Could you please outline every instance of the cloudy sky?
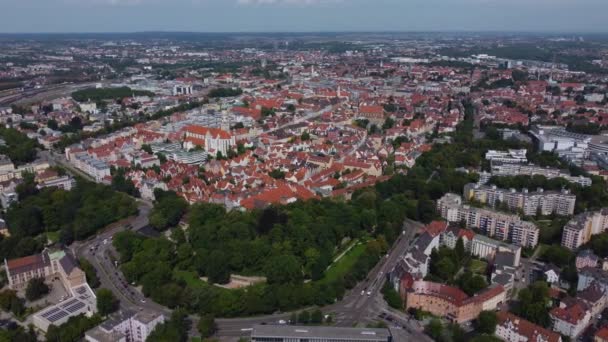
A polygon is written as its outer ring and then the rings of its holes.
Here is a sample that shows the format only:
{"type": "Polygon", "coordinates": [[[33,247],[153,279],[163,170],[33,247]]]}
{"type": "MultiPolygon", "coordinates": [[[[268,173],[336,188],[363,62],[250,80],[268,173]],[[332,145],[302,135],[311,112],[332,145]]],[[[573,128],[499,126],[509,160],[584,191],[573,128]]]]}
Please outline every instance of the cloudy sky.
{"type": "Polygon", "coordinates": [[[164,31],[236,32],[311,31],[508,31],[608,32],[608,0],[0,0],[0,33],[23,32],[109,32],[164,31]]]}

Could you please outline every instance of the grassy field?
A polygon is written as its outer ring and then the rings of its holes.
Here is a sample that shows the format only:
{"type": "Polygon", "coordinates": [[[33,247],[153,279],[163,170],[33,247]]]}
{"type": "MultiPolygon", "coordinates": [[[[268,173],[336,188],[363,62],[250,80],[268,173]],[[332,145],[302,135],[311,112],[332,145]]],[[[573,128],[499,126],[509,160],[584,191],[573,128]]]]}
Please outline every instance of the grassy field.
{"type": "Polygon", "coordinates": [[[210,285],[199,279],[199,278],[196,273],[187,271],[179,270],[175,270],[174,273],[175,278],[181,279],[184,280],[189,288],[203,288],[210,285]]]}
{"type": "Polygon", "coordinates": [[[59,236],[60,232],[58,231],[54,231],[56,232],[48,232],[46,233],[47,239],[53,242],[57,242],[59,240],[59,236]]]}
{"type": "Polygon", "coordinates": [[[480,260],[475,259],[471,260],[470,268],[472,272],[480,274],[485,274],[485,273],[487,266],[487,262],[480,260]]]}
{"type": "Polygon", "coordinates": [[[337,279],[344,277],[347,272],[353,267],[357,260],[365,251],[365,244],[358,244],[351,249],[339,260],[330,266],[326,272],[325,276],[321,281],[331,282],[337,279]]]}

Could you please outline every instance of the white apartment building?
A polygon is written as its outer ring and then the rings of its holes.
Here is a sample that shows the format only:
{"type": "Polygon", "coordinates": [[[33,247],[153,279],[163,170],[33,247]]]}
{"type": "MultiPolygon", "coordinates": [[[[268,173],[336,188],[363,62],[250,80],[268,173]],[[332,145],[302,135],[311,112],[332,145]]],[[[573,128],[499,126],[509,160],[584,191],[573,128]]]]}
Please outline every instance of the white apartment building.
{"type": "Polygon", "coordinates": [[[467,228],[476,228],[482,231],[486,235],[495,239],[505,241],[509,241],[516,245],[526,247],[534,247],[538,244],[539,230],[534,224],[530,222],[522,221],[519,216],[507,214],[485,209],[477,208],[462,204],[462,199],[459,195],[453,194],[447,194],[437,201],[437,209],[443,218],[451,222],[465,222],[467,228]]]}
{"type": "Polygon", "coordinates": [[[514,255],[514,265],[515,267],[519,266],[521,257],[521,247],[505,243],[505,242],[495,240],[482,235],[476,234],[471,243],[471,255],[476,256],[480,258],[489,260],[493,259],[497,252],[508,252],[514,255]]]}
{"type": "Polygon", "coordinates": [[[568,222],[564,227],[562,235],[562,246],[573,250],[588,242],[592,236],[604,232],[608,227],[608,208],[603,208],[602,210],[595,212],[588,212],[578,215],[568,222]]]}
{"type": "Polygon", "coordinates": [[[148,337],[157,325],[162,323],[166,320],[163,314],[145,310],[137,312],[123,310],[98,326],[90,330],[85,333],[85,340],[89,342],[145,342],[148,337]]]}
{"type": "Polygon", "coordinates": [[[550,312],[550,316],[553,321],[553,331],[569,337],[572,339],[576,339],[589,325],[591,320],[591,312],[589,307],[581,300],[576,300],[574,302],[567,304],[562,302],[559,307],[553,308],[550,312]]]}
{"type": "Polygon", "coordinates": [[[514,189],[500,189],[495,186],[486,186],[475,183],[470,183],[464,186],[464,198],[468,200],[473,199],[481,203],[495,208],[500,203],[504,203],[511,210],[521,210],[526,216],[533,216],[540,212],[541,215],[549,215],[554,214],[562,216],[573,215],[576,201],[576,196],[571,194],[566,189],[560,192],[552,191],[545,191],[539,188],[536,192],[529,192],[526,188],[519,192],[514,189]]]}
{"type": "Polygon", "coordinates": [[[485,154],[485,159],[491,161],[492,163],[496,162],[507,163],[528,163],[527,156],[527,150],[525,149],[513,150],[511,149],[507,151],[502,151],[490,150],[485,154]]]}
{"type": "Polygon", "coordinates": [[[556,178],[563,178],[572,183],[578,184],[584,187],[589,186],[593,183],[590,178],[581,176],[577,177],[564,173],[561,170],[553,168],[545,168],[533,165],[527,165],[521,164],[493,162],[491,170],[492,176],[510,176],[525,175],[529,176],[540,175],[549,179],[556,178]]]}
{"type": "Polygon", "coordinates": [[[110,171],[110,167],[105,162],[92,157],[85,153],[79,153],[74,155],[70,161],[74,166],[94,178],[96,182],[100,182],[107,176],[111,175],[110,171]]]}

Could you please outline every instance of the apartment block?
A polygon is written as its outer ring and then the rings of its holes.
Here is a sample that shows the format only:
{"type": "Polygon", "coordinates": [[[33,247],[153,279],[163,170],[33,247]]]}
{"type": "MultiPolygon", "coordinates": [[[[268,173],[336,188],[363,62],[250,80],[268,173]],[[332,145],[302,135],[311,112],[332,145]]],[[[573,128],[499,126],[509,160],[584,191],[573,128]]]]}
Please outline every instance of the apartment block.
{"type": "Polygon", "coordinates": [[[576,202],[576,196],[572,194],[567,190],[558,191],[545,191],[540,188],[533,192],[529,192],[527,188],[519,192],[514,189],[500,189],[495,186],[487,186],[474,183],[470,183],[464,186],[463,196],[467,200],[473,200],[492,207],[496,207],[502,204],[506,205],[511,210],[521,210],[526,216],[533,216],[539,213],[542,215],[549,215],[554,214],[562,216],[573,215],[576,202]]]}
{"type": "Polygon", "coordinates": [[[578,184],[584,187],[592,185],[592,179],[590,178],[582,176],[575,177],[565,173],[558,169],[554,168],[546,168],[533,165],[510,163],[493,162],[492,165],[491,172],[492,176],[515,176],[519,175],[528,176],[540,175],[549,179],[556,178],[563,178],[572,183],[578,184]]]}
{"type": "Polygon", "coordinates": [[[450,222],[464,222],[467,228],[473,228],[478,229],[486,235],[495,239],[504,241],[508,241],[516,245],[526,247],[534,247],[538,244],[539,230],[533,223],[524,221],[517,215],[506,214],[486,209],[472,207],[462,203],[462,197],[458,195],[449,193],[443,196],[437,203],[437,209],[443,218],[450,222]]]}
{"type": "Polygon", "coordinates": [[[608,227],[608,208],[603,208],[602,210],[595,212],[588,212],[578,215],[568,222],[564,227],[562,235],[562,246],[573,250],[588,242],[592,236],[604,232],[608,227]]]}

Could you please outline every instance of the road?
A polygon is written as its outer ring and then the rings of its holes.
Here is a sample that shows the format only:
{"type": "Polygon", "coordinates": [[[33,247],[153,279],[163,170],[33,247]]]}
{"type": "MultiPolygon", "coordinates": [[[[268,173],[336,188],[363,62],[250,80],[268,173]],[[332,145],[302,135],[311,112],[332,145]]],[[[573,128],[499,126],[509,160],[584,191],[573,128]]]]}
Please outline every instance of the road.
{"type": "Polygon", "coordinates": [[[69,163],[63,154],[60,154],[53,151],[42,150],[38,152],[39,158],[44,160],[48,162],[52,165],[58,165],[66,169],[72,173],[90,181],[95,182],[95,180],[89,175],[73,166],[71,163],[69,163]]]}

